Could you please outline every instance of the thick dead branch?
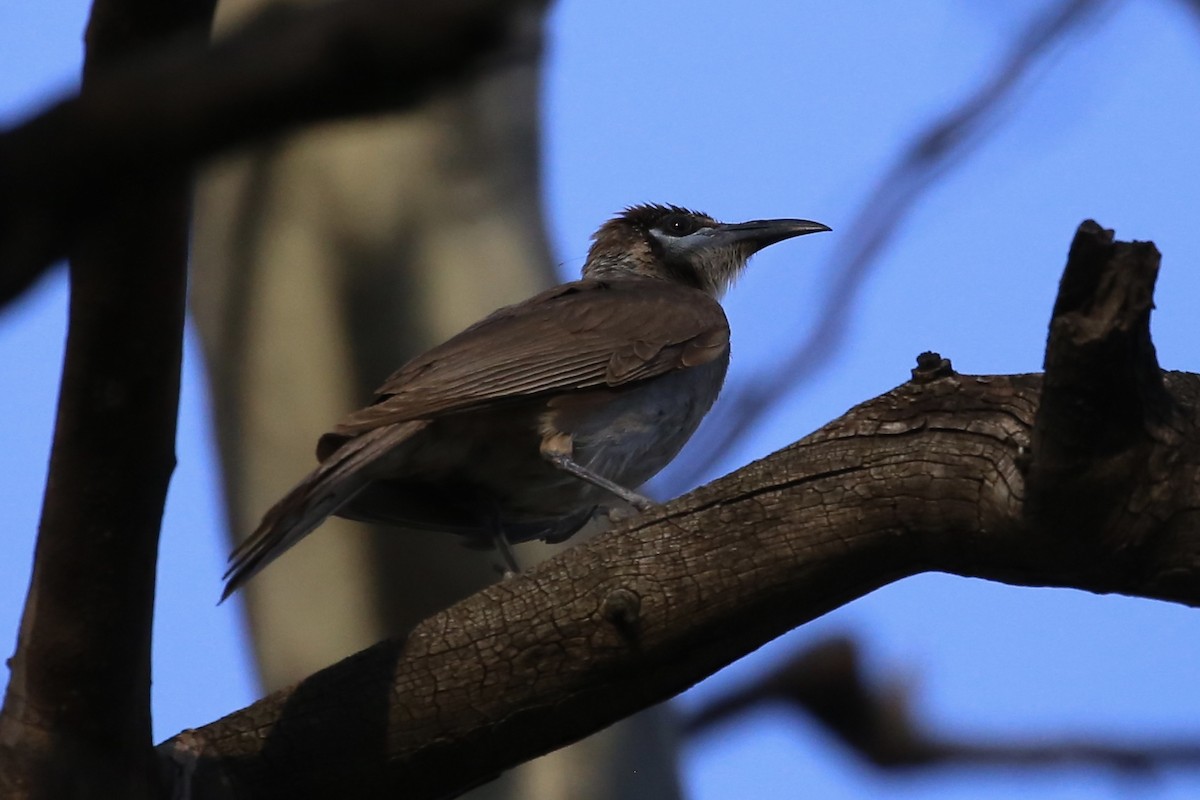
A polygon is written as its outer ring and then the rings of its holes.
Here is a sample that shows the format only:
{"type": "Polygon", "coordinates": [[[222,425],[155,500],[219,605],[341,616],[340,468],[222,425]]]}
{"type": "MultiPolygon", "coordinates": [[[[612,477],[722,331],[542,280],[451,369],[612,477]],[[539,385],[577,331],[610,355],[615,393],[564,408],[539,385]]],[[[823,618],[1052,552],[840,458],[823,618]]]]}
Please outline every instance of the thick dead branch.
{"type": "Polygon", "coordinates": [[[1039,767],[1086,763],[1129,773],[1146,773],[1173,765],[1200,765],[1200,744],[1188,743],[1137,745],[1079,739],[1046,738],[1028,742],[953,739],[929,733],[915,717],[903,685],[873,685],[863,673],[857,647],[850,638],[834,636],[800,652],[759,681],[716,700],[687,721],[686,732],[697,737],[730,720],[764,705],[784,705],[814,718],[822,727],[870,764],[883,769],[978,766],[1039,767]]]}
{"type": "MultiPolygon", "coordinates": [[[[1024,477],[1042,380],[1039,375],[961,376],[940,356],[924,355],[911,381],[853,410],[801,441],[422,622],[406,638],[382,643],[203,729],[188,732],[164,744],[162,751],[200,779],[227,781],[241,797],[444,797],[669,697],[773,638],[890,581],[924,571],[941,571],[1026,585],[1064,586],[1200,604],[1200,538],[1193,509],[1199,506],[1200,376],[1174,373],[1164,383],[1174,411],[1172,441],[1141,441],[1123,453],[1107,453],[1102,486],[1110,505],[1143,512],[1101,518],[1101,526],[1067,537],[1044,536],[1044,522],[1026,510],[1024,477]],[[1142,469],[1147,464],[1171,463],[1169,471],[1142,469]]],[[[1143,247],[1103,268],[1153,275],[1143,262],[1153,251],[1143,247]]],[[[1109,307],[1115,282],[1094,282],[1090,307],[1109,307]]],[[[1080,235],[1097,236],[1086,224],[1080,235]]]]}
{"type": "Polygon", "coordinates": [[[1166,387],[1151,340],[1149,323],[1160,256],[1152,243],[1113,243],[1111,232],[1090,221],[1083,224],[1074,240],[1053,313],[1045,359],[1046,381],[1035,423],[1027,466],[1028,517],[1053,537],[1068,540],[1089,539],[1097,529],[1124,537],[1124,544],[1135,551],[1139,543],[1128,535],[1148,507],[1159,508],[1155,494],[1171,491],[1170,477],[1186,425],[1175,421],[1177,409],[1166,387]],[[1135,474],[1149,479],[1132,495],[1120,491],[1135,474]]]}
{"type": "Polygon", "coordinates": [[[211,46],[196,37],[121,63],[119,68],[97,77],[81,94],[60,103],[15,129],[0,133],[0,305],[18,295],[47,265],[64,256],[87,227],[103,225],[100,212],[111,198],[166,170],[185,169],[224,149],[277,133],[301,123],[410,106],[455,77],[486,67],[486,56],[516,58],[516,52],[496,54],[506,39],[507,12],[525,0],[451,0],[434,4],[377,0],[346,0],[303,9],[278,8],[211,46]]]}

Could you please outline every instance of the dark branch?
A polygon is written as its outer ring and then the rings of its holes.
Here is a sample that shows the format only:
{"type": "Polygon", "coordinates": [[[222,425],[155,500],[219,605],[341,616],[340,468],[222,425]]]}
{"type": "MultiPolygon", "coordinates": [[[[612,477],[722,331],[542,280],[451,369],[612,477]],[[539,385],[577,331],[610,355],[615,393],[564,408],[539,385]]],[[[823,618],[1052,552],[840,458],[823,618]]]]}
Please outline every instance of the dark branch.
{"type": "MultiPolygon", "coordinates": [[[[160,794],[150,719],[150,649],[159,527],[174,456],[186,280],[190,184],[188,172],[179,168],[141,177],[130,200],[108,207],[109,223],[78,243],[71,255],[69,328],[52,453],[31,583],[0,721],[0,796],[7,798],[156,797],[160,794]]],[[[208,27],[214,6],[206,1],[161,4],[140,0],[96,0],[89,22],[84,77],[85,92],[118,62],[183,30],[208,27]]]]}
{"type": "Polygon", "coordinates": [[[1137,745],[1075,739],[1029,742],[970,740],[932,735],[914,717],[902,686],[872,685],[863,673],[857,648],[851,639],[840,637],[822,641],[796,655],[763,679],[716,700],[687,721],[685,731],[691,736],[702,736],[723,723],[765,705],[784,705],[811,717],[860,757],[877,767],[887,769],[976,766],[1045,767],[1085,762],[1125,772],[1149,772],[1172,765],[1200,765],[1200,744],[1190,743],[1137,745]]]}
{"type": "Polygon", "coordinates": [[[449,0],[432,4],[389,0],[346,0],[303,9],[276,7],[234,34],[210,45],[194,37],[124,62],[96,79],[78,96],[65,100],[17,128],[0,134],[0,306],[19,294],[47,265],[64,256],[89,226],[99,225],[98,212],[146,178],[191,166],[222,150],[282,132],[301,123],[411,106],[445,84],[488,65],[487,59],[522,57],[516,50],[498,51],[508,40],[507,13],[527,0],[449,0]]]}
{"type": "Polygon", "coordinates": [[[1200,25],[1200,0],[1180,0],[1181,4],[1190,11],[1192,12],[1193,20],[1200,25]]]}
{"type": "Polygon", "coordinates": [[[1073,242],[1054,308],[1045,359],[1045,383],[1026,460],[1027,520],[1072,551],[1093,541],[1096,530],[1120,537],[1134,567],[1143,545],[1153,547],[1155,543],[1140,541],[1130,534],[1143,529],[1138,517],[1174,493],[1171,470],[1186,451],[1181,449],[1188,436],[1187,410],[1176,406],[1159,367],[1150,333],[1150,318],[1160,255],[1152,243],[1113,242],[1113,234],[1090,220],[1082,224],[1073,242]]]}
{"type": "Polygon", "coordinates": [[[1166,420],[1171,410],[1151,338],[1149,323],[1160,256],[1152,243],[1113,243],[1113,233],[1089,220],[1082,225],[1073,242],[1054,308],[1044,366],[1048,376],[1035,429],[1035,452],[1039,462],[1052,457],[1056,462],[1093,458],[1128,447],[1131,441],[1147,434],[1147,424],[1166,420]]]}
{"type": "MultiPolygon", "coordinates": [[[[469,599],[419,624],[406,639],[382,643],[229,717],[164,744],[164,753],[203,779],[227,780],[245,797],[326,797],[349,791],[359,797],[443,798],[538,754],[568,743],[680,691],[787,630],[895,579],[925,571],[939,571],[1029,585],[1054,585],[1200,604],[1200,428],[1200,376],[1173,373],[1166,384],[1174,409],[1175,438],[1148,451],[1144,443],[1108,456],[1101,489],[1114,505],[1142,508],[1143,514],[1098,518],[1099,527],[1069,538],[1043,535],[1045,522],[1026,510],[1024,477],[1041,383],[1039,376],[961,376],[935,354],[926,354],[910,382],[853,410],[800,442],[469,599]],[[1170,470],[1139,470],[1145,464],[1170,464],[1170,470]]],[[[1117,282],[1096,282],[1088,306],[1110,307],[1117,282]]],[[[1117,269],[1144,274],[1154,253],[1143,246],[1117,269]]]]}

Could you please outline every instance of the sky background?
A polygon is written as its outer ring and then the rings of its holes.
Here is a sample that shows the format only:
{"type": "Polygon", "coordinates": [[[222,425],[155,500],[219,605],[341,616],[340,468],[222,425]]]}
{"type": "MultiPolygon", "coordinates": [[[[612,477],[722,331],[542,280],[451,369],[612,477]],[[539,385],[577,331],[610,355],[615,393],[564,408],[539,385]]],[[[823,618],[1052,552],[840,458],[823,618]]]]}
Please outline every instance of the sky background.
{"type": "MultiPolygon", "coordinates": [[[[835,232],[774,246],[757,257],[726,303],[735,339],[730,385],[762,373],[770,357],[802,340],[821,304],[864,198],[912,139],[984,81],[1043,2],[962,0],[718,3],[563,0],[551,14],[544,108],[545,196],[551,235],[565,278],[578,273],[592,229],[615,210],[641,200],[681,203],[730,221],[777,215],[827,222],[835,232]]],[[[843,315],[849,333],[831,360],[710,471],[714,477],[802,437],[855,404],[905,381],[919,351],[936,349],[969,374],[1039,371],[1048,319],[1068,245],[1079,222],[1092,216],[1123,239],[1153,239],[1164,254],[1152,331],[1164,367],[1200,372],[1195,306],[1200,295],[1200,155],[1200,16],[1176,0],[1113,1],[1039,63],[971,156],[947,170],[906,216],[843,315]]],[[[929,575],[898,582],[784,637],[697,687],[677,702],[685,713],[824,635],[850,632],[863,646],[872,675],[908,683],[918,715],[940,733],[1045,740],[1072,734],[1122,741],[1200,741],[1200,613],[1163,603],[929,575]]],[[[236,602],[216,607],[225,550],[204,382],[194,338],[189,335],[175,476],[164,522],[153,663],[155,730],[160,739],[243,706],[257,697],[236,602]]],[[[1171,771],[1146,781],[1095,770],[957,770],[894,777],[865,768],[803,718],[767,710],[690,744],[680,755],[686,790],[692,800],[803,796],[821,798],[1194,798],[1200,795],[1200,769],[1171,771]]],[[[60,269],[0,316],[0,636],[10,653],[27,584],[53,419],[66,313],[65,278],[60,269]]],[[[87,4],[76,0],[6,0],[0,7],[0,125],[10,125],[76,83],[87,4]]]]}

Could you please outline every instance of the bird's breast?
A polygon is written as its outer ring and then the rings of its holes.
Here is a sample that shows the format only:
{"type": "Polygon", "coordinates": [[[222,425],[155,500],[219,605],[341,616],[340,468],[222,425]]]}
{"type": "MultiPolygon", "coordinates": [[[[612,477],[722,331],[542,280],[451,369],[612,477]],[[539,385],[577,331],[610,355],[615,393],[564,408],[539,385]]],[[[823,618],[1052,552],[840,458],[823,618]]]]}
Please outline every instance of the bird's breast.
{"type": "Polygon", "coordinates": [[[636,488],[657,473],[673,459],[692,435],[713,404],[722,386],[728,362],[727,356],[702,365],[665,374],[621,389],[574,393],[553,399],[543,419],[543,432],[561,432],[571,435],[575,461],[627,488],[636,488]]]}

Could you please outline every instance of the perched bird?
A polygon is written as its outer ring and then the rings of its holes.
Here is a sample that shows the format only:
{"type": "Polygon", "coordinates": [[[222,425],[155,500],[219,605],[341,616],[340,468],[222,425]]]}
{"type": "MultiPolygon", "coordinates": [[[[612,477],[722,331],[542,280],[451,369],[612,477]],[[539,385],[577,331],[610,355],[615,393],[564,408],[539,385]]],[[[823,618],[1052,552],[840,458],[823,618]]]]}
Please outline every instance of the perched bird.
{"type": "Polygon", "coordinates": [[[719,394],[729,362],[729,325],[718,300],[756,251],[780,241],[830,228],[808,220],[779,219],[723,224],[704,214],[670,205],[637,205],[617,214],[596,232],[579,280],[564,284],[496,312],[404,365],[382,385],[373,404],[351,414],[318,441],[319,465],[267,513],[256,531],[231,553],[223,600],[332,514],[364,521],[453,532],[499,548],[510,568],[516,570],[507,544],[537,539],[560,541],[575,533],[597,509],[619,498],[641,510],[653,504],[633,491],[667,464],[688,440],[719,394]]]}

